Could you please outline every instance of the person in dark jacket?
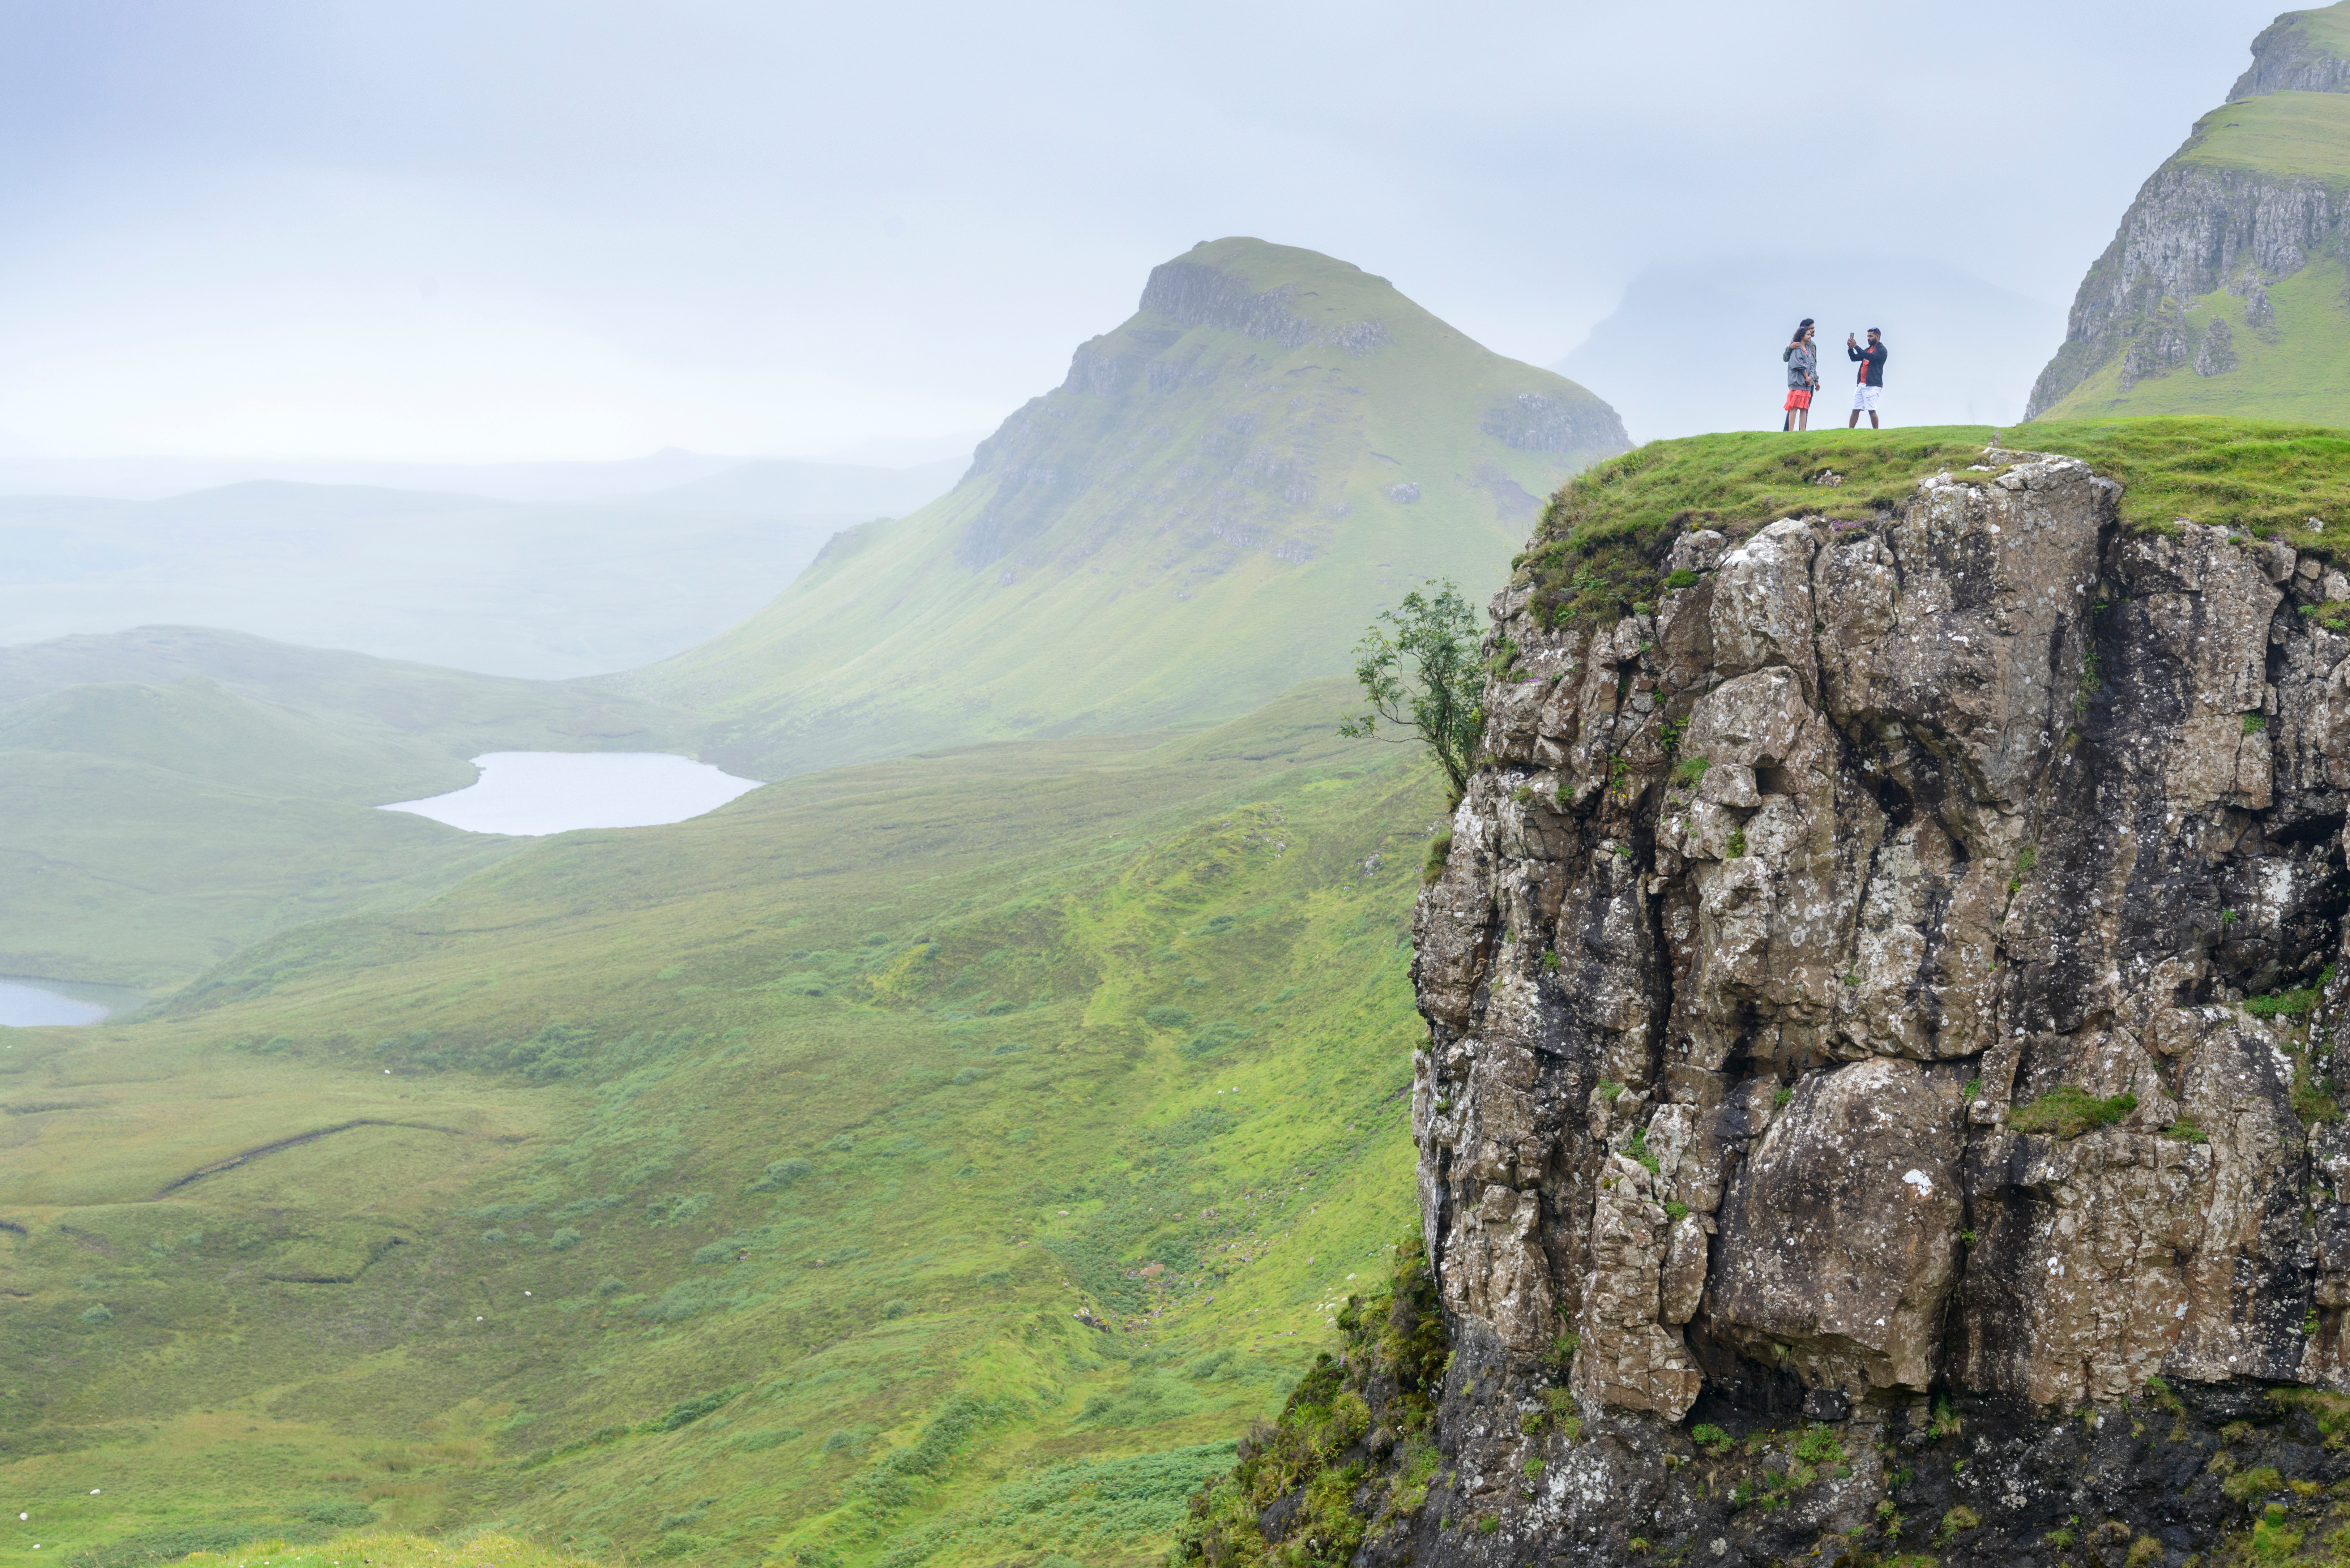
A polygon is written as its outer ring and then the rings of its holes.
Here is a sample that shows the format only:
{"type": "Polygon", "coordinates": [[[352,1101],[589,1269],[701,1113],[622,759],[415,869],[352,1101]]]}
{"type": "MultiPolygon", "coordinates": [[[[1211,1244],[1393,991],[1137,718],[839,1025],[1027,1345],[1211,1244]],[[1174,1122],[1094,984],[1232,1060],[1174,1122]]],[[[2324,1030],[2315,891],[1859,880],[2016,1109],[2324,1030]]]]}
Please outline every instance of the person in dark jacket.
{"type": "Polygon", "coordinates": [[[1783,431],[1808,430],[1808,413],[1814,394],[1818,386],[1816,348],[1813,341],[1814,326],[1813,318],[1804,318],[1782,356],[1787,369],[1787,387],[1783,431]]]}
{"type": "Polygon", "coordinates": [[[1864,349],[1847,334],[1848,358],[1860,364],[1848,428],[1856,428],[1861,412],[1867,411],[1873,429],[1881,428],[1878,410],[1883,384],[1883,369],[1887,355],[1878,328],[1867,329],[1867,347],[1864,349]]]}

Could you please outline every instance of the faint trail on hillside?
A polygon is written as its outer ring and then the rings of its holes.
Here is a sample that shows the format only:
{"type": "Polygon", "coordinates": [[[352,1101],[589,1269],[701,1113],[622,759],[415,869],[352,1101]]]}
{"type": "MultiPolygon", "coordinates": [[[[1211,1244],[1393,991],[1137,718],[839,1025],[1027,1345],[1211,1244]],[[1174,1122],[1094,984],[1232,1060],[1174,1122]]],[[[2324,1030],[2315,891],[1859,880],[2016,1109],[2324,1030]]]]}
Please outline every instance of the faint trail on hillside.
{"type": "Polygon", "coordinates": [[[175,1179],[153,1194],[149,1200],[159,1199],[200,1179],[237,1167],[252,1159],[319,1139],[330,1135],[363,1127],[391,1127],[431,1131],[463,1137],[459,1129],[420,1123],[374,1118],[361,1118],[289,1137],[248,1150],[204,1167],[175,1179]]]}

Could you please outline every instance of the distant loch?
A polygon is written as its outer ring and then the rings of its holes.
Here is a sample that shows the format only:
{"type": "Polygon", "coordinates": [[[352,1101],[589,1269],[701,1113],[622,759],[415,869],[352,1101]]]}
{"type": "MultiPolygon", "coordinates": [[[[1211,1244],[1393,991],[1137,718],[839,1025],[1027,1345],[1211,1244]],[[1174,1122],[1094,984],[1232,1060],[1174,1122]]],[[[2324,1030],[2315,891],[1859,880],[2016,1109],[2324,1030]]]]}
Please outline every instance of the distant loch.
{"type": "Polygon", "coordinates": [[[711,765],[669,753],[492,753],[473,759],[482,776],[467,788],[424,799],[390,804],[379,809],[420,815],[469,832],[511,836],[543,836],[581,829],[661,826],[702,815],[759,786],[759,782],[731,775],[711,765]]]}

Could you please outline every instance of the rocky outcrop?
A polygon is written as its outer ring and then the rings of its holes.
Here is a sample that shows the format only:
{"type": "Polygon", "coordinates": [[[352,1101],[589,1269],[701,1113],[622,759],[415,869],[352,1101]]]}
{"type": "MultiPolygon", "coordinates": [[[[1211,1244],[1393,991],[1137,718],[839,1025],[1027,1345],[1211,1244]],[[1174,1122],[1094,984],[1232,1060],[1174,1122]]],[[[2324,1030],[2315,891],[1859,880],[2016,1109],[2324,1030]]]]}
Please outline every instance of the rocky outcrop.
{"type": "Polygon", "coordinates": [[[1876,525],[1785,518],[1741,538],[1684,533],[1672,557],[1697,579],[1612,627],[1551,628],[1518,587],[1494,601],[1494,647],[1515,654],[1489,689],[1484,758],[1455,815],[1449,857],[1419,909],[1414,980],[1430,1030],[1413,1102],[1426,1238],[1455,1354],[1435,1427],[1448,1465],[1419,1520],[1369,1542],[1364,1562],[1748,1562],[1801,1555],[1834,1532],[1854,1551],[1934,1550],[1944,1563],[2043,1562],[2053,1532],[2095,1561],[2178,1563],[2299,1480],[2350,1476],[2309,1410],[2350,1388],[2350,1147],[2330,1100],[2345,881],[2342,827],[2350,802],[2350,641],[2302,615],[2334,580],[2319,563],[2210,527],[2125,531],[2114,486],[2074,460],[1991,451],[1979,470],[1932,477],[1876,525]]]}
{"type": "Polygon", "coordinates": [[[2230,89],[2229,102],[2285,91],[2335,92],[2350,90],[2350,62],[2337,54],[2313,30],[2311,13],[2288,13],[2257,36],[2252,43],[2253,63],[2230,89]]]}
{"type": "Polygon", "coordinates": [[[2218,291],[2242,297],[2245,324],[2259,327],[2273,322],[2267,286],[2302,270],[2314,254],[2336,240],[2344,214],[2338,198],[2320,181],[2172,161],[2152,176],[2125,215],[2114,241],[2090,269],[2069,312],[2065,342],[2034,384],[2025,419],[2038,418],[2116,356],[2126,358],[2124,386],[2186,363],[2190,350],[2181,317],[2190,303],[2218,291]]]}
{"type": "MultiPolygon", "coordinates": [[[[2236,365],[2228,343],[2190,345],[2185,314],[2219,291],[2241,298],[2243,325],[2273,333],[2275,319],[2267,287],[2303,269],[2313,258],[2339,245],[2344,213],[2338,194],[2315,178],[2202,161],[2194,155],[2209,138],[2233,129],[2222,109],[2200,120],[2184,146],[2148,180],[2123,217],[2116,236],[2084,280],[2068,317],[2065,341],[2036,381],[2026,406],[2026,421],[2044,415],[2117,358],[2120,392],[2189,363],[2200,376],[2229,373],[2236,365]]],[[[2350,92],[2350,63],[2330,41],[2338,22],[2326,13],[2292,13],[2281,17],[2252,41],[2253,63],[2230,90],[2229,103],[2283,92],[2350,92]]]]}

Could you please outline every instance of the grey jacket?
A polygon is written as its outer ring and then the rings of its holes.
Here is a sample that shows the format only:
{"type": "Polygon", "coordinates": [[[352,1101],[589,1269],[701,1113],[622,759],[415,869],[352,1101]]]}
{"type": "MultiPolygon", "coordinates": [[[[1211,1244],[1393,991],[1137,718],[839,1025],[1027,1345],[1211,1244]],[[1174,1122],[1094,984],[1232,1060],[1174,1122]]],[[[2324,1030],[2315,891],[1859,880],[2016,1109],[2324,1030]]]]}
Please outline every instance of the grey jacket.
{"type": "Polygon", "coordinates": [[[1810,343],[1790,344],[1782,353],[1788,368],[1788,385],[1791,389],[1810,388],[1816,383],[1816,348],[1810,343]]]}

